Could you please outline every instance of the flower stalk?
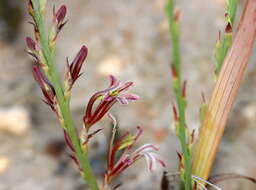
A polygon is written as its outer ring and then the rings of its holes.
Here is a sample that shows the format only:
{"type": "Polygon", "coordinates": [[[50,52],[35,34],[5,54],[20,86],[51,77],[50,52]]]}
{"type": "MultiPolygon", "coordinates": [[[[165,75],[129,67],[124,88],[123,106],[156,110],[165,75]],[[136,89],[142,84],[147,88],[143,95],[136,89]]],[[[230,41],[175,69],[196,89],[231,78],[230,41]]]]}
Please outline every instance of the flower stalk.
{"type": "MultiPolygon", "coordinates": [[[[59,110],[58,116],[62,117],[61,118],[61,124],[63,128],[70,138],[70,140],[75,151],[83,172],[82,175],[89,187],[93,190],[97,190],[99,189],[96,178],[90,166],[87,154],[81,147],[79,138],[77,134],[71,114],[68,99],[66,99],[64,95],[64,91],[58,78],[58,77],[54,62],[55,52],[55,42],[57,35],[59,31],[55,29],[55,35],[54,37],[52,30],[49,38],[47,37],[47,33],[45,29],[43,13],[46,2],[45,0],[30,0],[28,10],[34,21],[34,25],[36,36],[37,43],[41,48],[40,53],[44,59],[36,58],[42,62],[39,63],[44,65],[43,69],[44,73],[52,85],[55,91],[56,95],[56,99],[59,110]]],[[[55,15],[54,14],[56,23],[54,23],[57,29],[61,29],[63,25],[63,21],[66,13],[63,5],[55,15]]]]}
{"type": "Polygon", "coordinates": [[[177,109],[173,105],[174,116],[176,129],[176,133],[179,139],[181,145],[182,153],[183,154],[179,154],[180,162],[181,179],[182,179],[185,190],[191,190],[192,188],[191,167],[192,169],[191,158],[191,152],[189,136],[189,132],[186,127],[186,122],[185,113],[187,101],[186,98],[186,82],[182,80],[181,69],[180,49],[179,38],[180,40],[179,24],[180,10],[174,10],[174,0],[168,0],[166,6],[166,13],[168,18],[171,38],[172,42],[172,62],[171,67],[173,79],[173,87],[175,94],[177,105],[177,109]]]}
{"type": "Polygon", "coordinates": [[[215,51],[216,66],[215,71],[216,76],[218,76],[228,51],[230,48],[232,44],[233,38],[233,34],[234,22],[236,14],[237,7],[238,3],[238,0],[227,0],[226,11],[225,16],[227,24],[225,29],[223,39],[221,39],[221,32],[219,32],[219,36],[216,44],[215,51]]]}

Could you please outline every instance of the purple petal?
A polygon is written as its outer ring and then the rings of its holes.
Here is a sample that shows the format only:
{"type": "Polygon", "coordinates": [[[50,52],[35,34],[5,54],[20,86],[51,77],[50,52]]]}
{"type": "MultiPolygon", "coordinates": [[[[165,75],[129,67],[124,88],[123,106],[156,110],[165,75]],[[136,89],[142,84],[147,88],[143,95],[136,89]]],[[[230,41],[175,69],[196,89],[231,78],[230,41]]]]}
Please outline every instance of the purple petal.
{"type": "Polygon", "coordinates": [[[125,97],[119,96],[117,97],[116,97],[119,103],[123,105],[127,105],[129,103],[127,99],[125,97]]]}
{"type": "Polygon", "coordinates": [[[135,101],[139,99],[139,96],[134,94],[124,94],[123,96],[128,100],[135,101]]]}

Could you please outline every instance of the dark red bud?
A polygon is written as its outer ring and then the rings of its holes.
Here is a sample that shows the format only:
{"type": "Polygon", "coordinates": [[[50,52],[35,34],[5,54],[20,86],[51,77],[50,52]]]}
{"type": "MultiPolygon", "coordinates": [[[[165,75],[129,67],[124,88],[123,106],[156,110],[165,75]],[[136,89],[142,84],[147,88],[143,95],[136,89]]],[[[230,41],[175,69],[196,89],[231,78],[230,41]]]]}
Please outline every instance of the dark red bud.
{"type": "Polygon", "coordinates": [[[80,72],[82,65],[86,58],[88,53],[88,48],[87,50],[86,46],[82,46],[82,47],[78,53],[70,66],[70,70],[72,77],[73,80],[75,80],[80,76],[80,72]]]}
{"type": "Polygon", "coordinates": [[[62,5],[57,12],[55,16],[56,19],[58,24],[61,23],[63,23],[63,19],[64,20],[66,15],[67,9],[65,5],[62,5]]]}
{"type": "Polygon", "coordinates": [[[230,23],[228,23],[225,29],[225,33],[232,33],[232,27],[230,23]]]}
{"type": "Polygon", "coordinates": [[[26,41],[27,47],[31,50],[36,50],[36,44],[34,40],[32,38],[28,37],[27,36],[26,41]]]}
{"type": "Polygon", "coordinates": [[[47,79],[40,70],[36,64],[34,67],[33,65],[33,70],[32,70],[34,78],[39,85],[41,89],[46,100],[43,101],[54,109],[55,99],[55,94],[56,96],[55,90],[53,86],[47,79]]]}

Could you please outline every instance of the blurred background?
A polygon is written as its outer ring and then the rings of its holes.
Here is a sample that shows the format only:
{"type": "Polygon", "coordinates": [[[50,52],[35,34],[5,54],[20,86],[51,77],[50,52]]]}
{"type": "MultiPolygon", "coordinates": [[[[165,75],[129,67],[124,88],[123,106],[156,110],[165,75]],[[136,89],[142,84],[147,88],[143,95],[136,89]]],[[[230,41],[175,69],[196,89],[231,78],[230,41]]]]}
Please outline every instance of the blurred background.
{"type": "MultiPolygon", "coordinates": [[[[103,89],[108,85],[107,76],[112,74],[124,81],[130,80],[136,82],[132,90],[142,98],[138,101],[127,106],[114,106],[111,113],[117,117],[121,132],[134,131],[137,124],[144,128],[144,136],[140,143],[147,142],[152,142],[161,148],[160,154],[167,164],[167,170],[175,173],[178,169],[178,162],[176,152],[179,148],[179,144],[174,134],[171,104],[174,99],[171,87],[171,78],[169,65],[171,58],[170,54],[171,48],[167,22],[164,12],[165,0],[57,0],[49,1],[47,12],[49,24],[51,20],[52,8],[54,4],[58,7],[62,4],[66,4],[68,8],[68,23],[61,32],[58,39],[56,62],[62,78],[66,68],[65,57],[73,58],[84,43],[89,49],[89,54],[83,69],[84,75],[78,80],[73,89],[72,106],[73,115],[78,128],[82,126],[82,118],[87,101],[95,91],[103,89]]],[[[35,83],[31,74],[32,61],[26,54],[24,40],[26,36],[32,36],[32,26],[28,23],[31,19],[26,12],[26,1],[8,0],[0,0],[0,7],[0,181],[0,190],[47,190],[81,190],[86,188],[75,165],[68,159],[63,140],[63,133],[54,114],[50,110],[41,100],[41,93],[39,88],[35,83]]],[[[184,77],[188,80],[188,99],[187,122],[189,128],[199,128],[199,107],[201,100],[201,91],[209,98],[215,82],[214,69],[214,49],[219,29],[223,30],[225,24],[224,20],[225,0],[214,0],[210,1],[200,0],[189,1],[179,0],[176,5],[181,9],[182,55],[184,77]]],[[[256,177],[256,166],[255,162],[256,154],[256,75],[255,56],[253,56],[250,63],[227,126],[212,174],[232,172],[256,177]]],[[[115,183],[122,183],[121,190],[154,190],[159,189],[162,172],[162,167],[153,173],[149,173],[144,162],[140,161],[120,176],[115,183]]],[[[105,164],[104,155],[106,151],[106,141],[109,136],[109,119],[103,119],[99,126],[104,126],[104,132],[95,136],[92,146],[91,155],[91,163],[100,180],[103,174],[105,164]]],[[[246,190],[254,190],[256,186],[245,180],[230,180],[219,184],[223,189],[246,190]]],[[[242,2],[239,8],[239,16],[242,8],[242,2]]]]}

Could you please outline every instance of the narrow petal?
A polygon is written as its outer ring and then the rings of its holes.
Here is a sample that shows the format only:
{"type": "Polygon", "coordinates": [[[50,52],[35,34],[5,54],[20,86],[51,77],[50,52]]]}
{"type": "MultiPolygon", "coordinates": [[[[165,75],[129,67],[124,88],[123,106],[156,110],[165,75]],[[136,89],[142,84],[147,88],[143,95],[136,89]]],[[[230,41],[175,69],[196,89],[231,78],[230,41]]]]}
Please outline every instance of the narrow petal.
{"type": "Polygon", "coordinates": [[[115,76],[111,75],[109,76],[110,80],[110,84],[109,87],[117,86],[116,87],[120,84],[120,83],[115,76]]]}
{"type": "Polygon", "coordinates": [[[152,144],[145,144],[143,145],[136,150],[135,150],[133,154],[143,154],[147,152],[150,152],[159,151],[159,148],[156,147],[152,144]]]}
{"type": "Polygon", "coordinates": [[[127,100],[134,101],[139,99],[139,96],[134,94],[124,94],[123,97],[125,97],[127,100]]]}
{"type": "Polygon", "coordinates": [[[122,96],[118,96],[117,98],[118,102],[122,105],[127,105],[129,103],[127,99],[126,98],[122,96]]]}

